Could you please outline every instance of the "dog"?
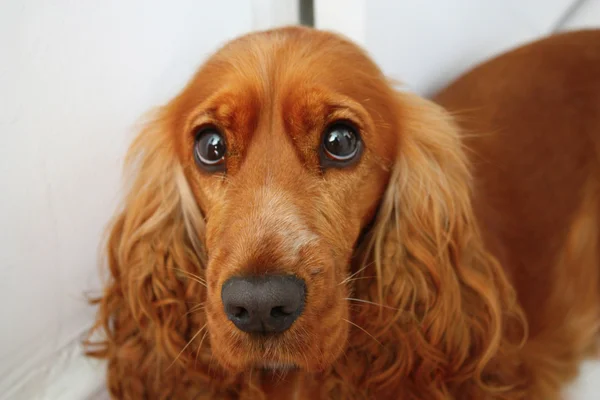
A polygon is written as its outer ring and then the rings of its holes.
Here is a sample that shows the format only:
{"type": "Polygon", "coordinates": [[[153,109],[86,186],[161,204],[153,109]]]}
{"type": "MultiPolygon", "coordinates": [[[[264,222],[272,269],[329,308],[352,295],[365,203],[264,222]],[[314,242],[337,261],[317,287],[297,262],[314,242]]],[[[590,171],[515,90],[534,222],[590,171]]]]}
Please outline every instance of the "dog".
{"type": "Polygon", "coordinates": [[[108,360],[108,388],[115,399],[550,399],[559,398],[561,387],[576,375],[579,362],[595,351],[599,317],[600,31],[585,31],[558,35],[519,48],[472,70],[431,100],[395,88],[363,50],[339,35],[303,27],[287,27],[248,34],[228,43],[207,60],[177,97],[155,111],[132,145],[127,157],[128,194],[110,227],[106,252],[110,278],[97,302],[99,309],[93,333],[102,333],[105,338],[86,342],[88,355],[108,360]]]}

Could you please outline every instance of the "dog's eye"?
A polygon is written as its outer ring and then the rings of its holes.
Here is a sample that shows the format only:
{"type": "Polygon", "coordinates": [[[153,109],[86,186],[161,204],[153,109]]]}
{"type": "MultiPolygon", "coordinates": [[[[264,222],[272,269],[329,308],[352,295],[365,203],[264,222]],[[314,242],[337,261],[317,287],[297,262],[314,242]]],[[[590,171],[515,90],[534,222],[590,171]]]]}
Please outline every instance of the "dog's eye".
{"type": "Polygon", "coordinates": [[[206,128],[201,130],[196,134],[194,154],[196,160],[200,167],[210,171],[215,171],[222,168],[226,152],[226,145],[224,137],[219,131],[214,128],[206,128]]]}
{"type": "Polygon", "coordinates": [[[324,133],[322,147],[324,153],[329,160],[329,163],[333,162],[340,166],[344,166],[352,162],[359,153],[361,143],[359,135],[356,129],[351,125],[347,123],[335,123],[327,128],[324,133]]]}

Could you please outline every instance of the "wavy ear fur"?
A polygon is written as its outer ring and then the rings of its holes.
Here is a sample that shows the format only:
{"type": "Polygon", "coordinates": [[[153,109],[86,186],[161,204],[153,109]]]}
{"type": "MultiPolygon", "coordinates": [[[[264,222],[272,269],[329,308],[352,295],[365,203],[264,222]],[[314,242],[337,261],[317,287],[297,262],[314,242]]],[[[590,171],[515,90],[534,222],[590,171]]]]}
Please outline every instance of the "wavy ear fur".
{"type": "MultiPolygon", "coordinates": [[[[496,398],[514,398],[517,388],[506,386],[518,382],[522,372],[517,353],[526,326],[514,293],[497,261],[485,250],[471,206],[470,172],[456,127],[446,112],[434,104],[413,95],[399,94],[399,154],[375,223],[361,249],[363,265],[359,267],[364,278],[375,275],[376,280],[355,280],[356,296],[380,305],[378,316],[367,303],[354,309],[353,321],[363,329],[352,335],[346,355],[332,370],[339,378],[332,391],[343,394],[349,382],[364,389],[363,393],[409,398],[446,399],[453,393],[461,393],[464,398],[484,398],[493,392],[496,398]]],[[[111,226],[107,247],[110,281],[100,299],[95,331],[104,332],[105,340],[87,342],[88,354],[109,360],[108,386],[114,398],[184,398],[198,396],[198,387],[206,387],[205,398],[211,398],[225,387],[240,387],[236,377],[226,380],[210,362],[210,347],[204,337],[205,321],[201,303],[205,297],[204,276],[205,253],[202,242],[204,222],[175,153],[169,121],[160,114],[138,137],[128,152],[127,173],[133,177],[123,208],[111,226]]]]}
{"type": "Polygon", "coordinates": [[[141,132],[129,150],[126,162],[126,171],[132,180],[123,208],[111,226],[107,246],[110,280],[101,298],[96,300],[99,310],[93,331],[103,331],[106,337],[102,342],[87,342],[88,354],[109,360],[108,385],[113,397],[132,396],[137,399],[149,398],[150,393],[160,394],[161,398],[181,398],[188,383],[193,380],[196,389],[203,380],[209,386],[207,359],[208,343],[200,344],[205,324],[202,303],[205,297],[204,274],[205,254],[202,242],[204,221],[194,199],[174,150],[168,121],[158,112],[158,117],[141,132]]]}
{"type": "Polygon", "coordinates": [[[358,331],[350,346],[356,354],[372,354],[368,372],[363,375],[364,386],[404,393],[407,398],[447,399],[453,393],[461,393],[462,397],[483,399],[492,391],[497,398],[503,398],[502,393],[510,391],[513,399],[516,388],[506,386],[519,381],[519,365],[515,365],[517,351],[525,334],[525,323],[514,292],[497,260],[486,251],[471,205],[471,176],[457,128],[448,113],[440,107],[415,95],[400,93],[398,99],[400,144],[395,166],[375,223],[363,245],[362,276],[376,276],[376,281],[366,279],[356,280],[356,297],[362,297],[380,305],[380,314],[374,318],[373,307],[362,304],[354,318],[363,328],[380,341],[387,350],[382,350],[380,344],[358,331]],[[412,392],[411,387],[419,387],[419,393],[412,392]]]}

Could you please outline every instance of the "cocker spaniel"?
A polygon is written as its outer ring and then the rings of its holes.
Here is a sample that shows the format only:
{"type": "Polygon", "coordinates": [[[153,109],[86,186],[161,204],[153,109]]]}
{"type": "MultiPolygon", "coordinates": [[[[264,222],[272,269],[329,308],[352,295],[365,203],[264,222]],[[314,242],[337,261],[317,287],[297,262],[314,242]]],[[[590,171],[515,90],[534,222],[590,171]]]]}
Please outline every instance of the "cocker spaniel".
{"type": "Polygon", "coordinates": [[[302,27],[289,27],[249,34],[224,45],[199,70],[180,94],[157,112],[132,145],[127,160],[130,190],[111,228],[107,246],[110,280],[98,301],[99,311],[94,331],[104,332],[104,340],[87,343],[89,355],[108,359],[108,387],[116,399],[556,399],[563,384],[576,375],[579,362],[595,351],[600,308],[600,31],[557,35],[513,51],[470,72],[436,97],[441,105],[395,88],[362,50],[338,35],[302,27]]]}

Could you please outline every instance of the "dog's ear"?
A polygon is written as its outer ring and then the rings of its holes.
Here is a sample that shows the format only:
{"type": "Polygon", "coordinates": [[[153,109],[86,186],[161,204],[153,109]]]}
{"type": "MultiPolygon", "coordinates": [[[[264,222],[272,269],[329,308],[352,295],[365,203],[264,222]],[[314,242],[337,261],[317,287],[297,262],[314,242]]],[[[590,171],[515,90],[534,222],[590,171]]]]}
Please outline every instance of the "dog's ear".
{"type": "MultiPolygon", "coordinates": [[[[101,298],[97,300],[99,307],[95,329],[106,335],[106,340],[99,343],[88,343],[88,353],[109,360],[109,386],[113,395],[119,398],[125,386],[127,394],[137,393],[143,399],[148,382],[160,383],[161,379],[150,379],[145,382],[135,380],[148,375],[164,376],[166,371],[149,370],[158,366],[166,367],[176,360],[178,365],[170,370],[170,376],[189,360],[194,346],[185,347],[190,339],[204,323],[203,312],[189,310],[204,300],[204,252],[202,239],[204,223],[175,152],[172,129],[163,112],[158,112],[155,117],[137,137],[130,147],[126,161],[126,174],[130,180],[123,206],[110,228],[107,244],[107,251],[110,279],[101,298]]],[[[162,392],[162,388],[156,388],[155,393],[162,392]]],[[[169,381],[168,386],[173,387],[174,383],[169,381]]]]}
{"type": "Polygon", "coordinates": [[[431,102],[411,94],[398,93],[398,153],[388,187],[381,202],[377,218],[364,244],[365,276],[376,275],[377,281],[357,280],[357,296],[364,296],[381,305],[379,317],[373,315],[372,308],[362,307],[358,319],[373,336],[383,338],[389,336],[398,346],[397,352],[386,357],[367,338],[363,343],[387,360],[379,360],[372,366],[381,370],[369,375],[375,385],[384,385],[398,377],[409,377],[421,387],[432,387],[432,393],[442,393],[445,385],[460,385],[470,379],[483,387],[501,386],[503,379],[498,377],[511,372],[486,369],[494,357],[519,345],[509,343],[507,337],[516,338],[524,333],[524,322],[515,294],[498,262],[485,248],[471,204],[471,173],[461,142],[458,128],[445,110],[431,102]],[[458,382],[444,382],[443,376],[461,377],[458,382]]]}

